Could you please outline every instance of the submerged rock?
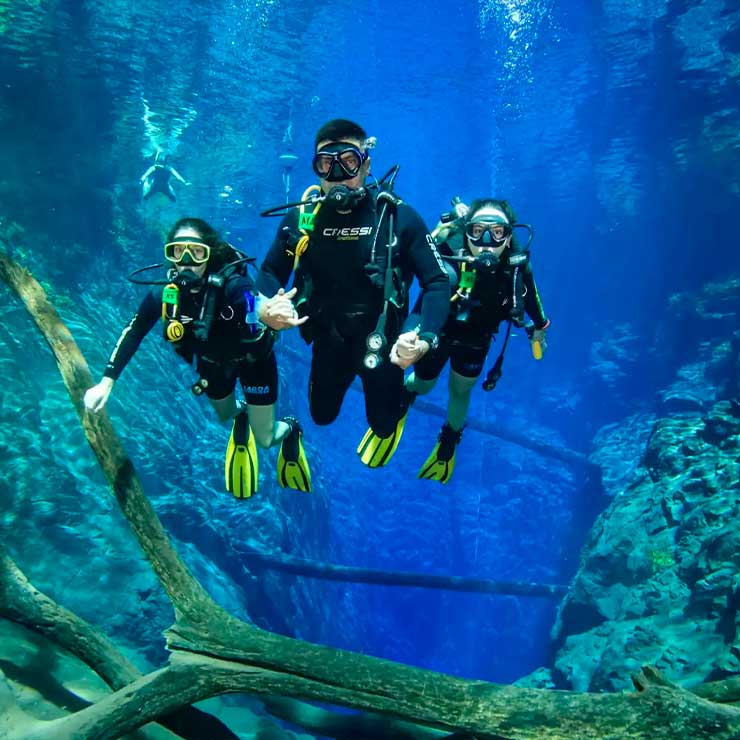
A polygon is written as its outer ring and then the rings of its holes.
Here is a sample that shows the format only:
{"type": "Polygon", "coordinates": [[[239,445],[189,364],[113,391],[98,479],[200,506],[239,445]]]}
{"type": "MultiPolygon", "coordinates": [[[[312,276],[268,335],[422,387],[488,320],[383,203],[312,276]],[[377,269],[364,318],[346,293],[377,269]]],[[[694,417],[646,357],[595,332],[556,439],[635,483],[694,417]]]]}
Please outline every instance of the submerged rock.
{"type": "MultiPolygon", "coordinates": [[[[740,529],[737,524],[740,507],[740,413],[738,405],[727,400],[715,403],[704,416],[688,415],[658,419],[653,425],[641,464],[633,471],[627,484],[597,521],[583,553],[582,564],[559,611],[553,635],[557,650],[551,670],[556,686],[592,691],[617,690],[629,687],[630,674],[647,662],[659,667],[669,679],[689,683],[723,676],[740,670],[740,639],[737,634],[740,600],[740,529]]],[[[612,449],[597,455],[618,457],[620,451],[612,449]]],[[[613,433],[600,440],[613,442],[617,437],[613,433]]],[[[631,455],[627,446],[624,459],[631,455]]]]}

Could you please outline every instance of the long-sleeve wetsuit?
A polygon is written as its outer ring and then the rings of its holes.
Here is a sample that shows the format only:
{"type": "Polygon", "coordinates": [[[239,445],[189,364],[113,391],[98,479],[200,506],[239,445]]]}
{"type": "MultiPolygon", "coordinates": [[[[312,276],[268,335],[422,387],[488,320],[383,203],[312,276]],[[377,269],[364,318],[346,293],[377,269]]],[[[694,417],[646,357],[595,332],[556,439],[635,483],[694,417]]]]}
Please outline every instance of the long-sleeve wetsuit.
{"type": "MultiPolygon", "coordinates": [[[[261,327],[253,327],[246,322],[247,303],[255,289],[251,279],[241,275],[230,276],[221,288],[209,286],[207,291],[216,291],[210,326],[204,314],[206,288],[202,286],[196,293],[187,288],[179,289],[178,320],[185,330],[182,338],[172,344],[176,351],[189,365],[195,358],[197,370],[201,378],[207,381],[206,394],[213,399],[226,398],[234,389],[237,377],[241,381],[246,399],[252,405],[269,405],[275,403],[277,396],[277,366],[272,346],[274,333],[261,327]]],[[[104,376],[116,380],[137,350],[143,339],[162,318],[163,286],[156,286],[143,298],[138,310],[121,334],[104,372],[104,376]]]]}
{"type": "MultiPolygon", "coordinates": [[[[309,390],[310,412],[316,424],[329,424],[337,417],[345,394],[355,376],[359,374],[364,388],[367,419],[374,432],[381,437],[390,436],[403,412],[403,370],[387,361],[371,371],[363,365],[366,337],[375,328],[383,307],[383,283],[389,231],[387,215],[380,224],[375,198],[369,194],[348,213],[339,213],[324,205],[316,215],[307,250],[300,258],[297,282],[306,302],[301,309],[309,318],[302,335],[313,344],[309,390]],[[375,262],[370,259],[374,240],[376,244],[375,262]]],[[[449,280],[433,241],[418,213],[404,202],[395,208],[394,231],[399,241],[393,251],[393,264],[400,278],[399,293],[405,295],[415,275],[422,291],[420,302],[420,331],[438,334],[448,315],[449,280]]],[[[294,266],[294,252],[299,236],[297,210],[292,210],[283,219],[259,273],[257,286],[261,294],[271,296],[287,285],[294,266]]],[[[390,347],[398,335],[407,310],[404,306],[389,313],[385,334],[390,347]]]]}
{"type": "MultiPolygon", "coordinates": [[[[497,332],[501,322],[511,320],[518,325],[523,325],[525,312],[537,329],[545,328],[548,323],[536,285],[528,252],[521,251],[514,242],[503,253],[497,265],[491,269],[475,268],[472,289],[459,289],[457,298],[450,303],[450,315],[441,333],[439,347],[422,358],[415,368],[415,373],[420,379],[429,380],[437,377],[449,358],[453,371],[467,377],[476,377],[481,374],[493,335],[497,332]]],[[[458,284],[463,271],[460,263],[452,263],[458,284]]],[[[439,246],[442,255],[452,255],[453,250],[445,243],[439,246]]],[[[410,319],[411,323],[420,309],[416,305],[410,319]]],[[[470,280],[470,265],[465,266],[470,280]]]]}

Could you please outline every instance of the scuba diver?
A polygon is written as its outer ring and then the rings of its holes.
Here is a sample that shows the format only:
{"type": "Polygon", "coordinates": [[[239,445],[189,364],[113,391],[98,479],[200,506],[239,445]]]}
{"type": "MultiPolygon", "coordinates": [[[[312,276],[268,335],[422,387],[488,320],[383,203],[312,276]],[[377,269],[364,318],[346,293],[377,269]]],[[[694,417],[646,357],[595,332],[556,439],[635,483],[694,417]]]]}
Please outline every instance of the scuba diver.
{"type": "MultiPolygon", "coordinates": [[[[208,223],[198,218],[182,218],[172,227],[164,247],[165,257],[171,266],[164,281],[137,280],[137,274],[163,266],[158,265],[137,269],[129,278],[134,282],[154,286],[143,300],[137,312],[123,331],[110,357],[100,382],[85,392],[84,403],[89,412],[99,412],[105,406],[114,384],[146,335],[161,320],[164,336],[188,364],[195,362],[199,378],[191,390],[197,395],[206,394],[222,423],[234,419],[225,459],[225,486],[237,498],[248,498],[256,492],[258,484],[258,461],[256,445],[265,448],[281,443],[278,459],[278,481],[283,488],[311,491],[311,476],[302,443],[302,428],[295,418],[289,416],[275,422],[274,410],[277,397],[278,377],[274,346],[275,333],[259,320],[254,284],[247,272],[247,262],[253,262],[226,243],[208,223]],[[238,378],[246,401],[237,401],[235,391],[238,378]]],[[[274,298],[275,311],[285,311],[293,295],[289,293],[274,298]]]]}
{"type": "Polygon", "coordinates": [[[142,185],[142,195],[144,199],[151,197],[158,191],[168,197],[172,202],[176,202],[176,197],[170,181],[170,176],[173,176],[182,183],[186,185],[191,185],[172,166],[168,164],[168,155],[165,151],[158,149],[155,155],[155,160],[153,165],[149,167],[139,180],[142,185]]]}
{"type": "Polygon", "coordinates": [[[377,185],[365,187],[370,167],[369,149],[376,144],[357,123],[337,118],[323,125],[316,134],[313,168],[321,184],[308,187],[300,203],[271,209],[261,215],[285,214],[256,279],[260,294],[269,295],[286,286],[292,273],[297,295],[290,313],[271,309],[271,299],[265,299],[262,319],[275,331],[298,325],[305,341],[313,347],[308,391],[311,416],[318,425],[328,425],[338,417],[345,394],[356,375],[361,379],[369,428],[356,451],[368,467],[382,467],[392,458],[400,440],[413,394],[404,390],[403,369],[418,361],[433,346],[448,314],[449,284],[444,265],[420,215],[384,185],[384,177],[377,185]],[[399,335],[407,309],[407,292],[415,274],[421,286],[420,313],[415,329],[399,335]]]}
{"type": "MultiPolygon", "coordinates": [[[[447,483],[453,474],[457,446],[461,440],[473,387],[482,370],[493,338],[502,322],[508,323],[502,350],[483,384],[484,391],[492,390],[499,378],[512,325],[525,328],[535,359],[540,359],[546,347],[545,334],[550,322],[545,316],[529,258],[529,247],[533,234],[531,226],[517,223],[515,214],[507,201],[488,198],[475,200],[468,209],[457,197],[453,202],[454,212],[444,214],[433,235],[451,272],[451,284],[455,289],[450,301],[450,315],[440,334],[439,346],[420,360],[406,380],[406,389],[421,396],[431,391],[449,358],[450,364],[447,421],[441,428],[436,445],[417,477],[447,483]],[[521,247],[512,231],[521,227],[529,232],[528,242],[521,247]],[[530,324],[525,321],[525,313],[531,320],[530,324]]],[[[418,319],[419,309],[417,305],[406,323],[412,326],[418,319]]]]}

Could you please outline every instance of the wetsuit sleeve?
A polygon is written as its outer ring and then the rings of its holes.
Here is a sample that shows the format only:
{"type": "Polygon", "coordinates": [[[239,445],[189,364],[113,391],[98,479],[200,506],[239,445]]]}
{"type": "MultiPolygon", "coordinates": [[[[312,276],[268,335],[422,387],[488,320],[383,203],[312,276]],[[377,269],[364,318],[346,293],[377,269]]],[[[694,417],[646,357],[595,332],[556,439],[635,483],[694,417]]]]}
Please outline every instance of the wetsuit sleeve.
{"type": "Polygon", "coordinates": [[[294,246],[298,239],[297,222],[297,212],[293,210],[282,219],[272,244],[265,257],[258,274],[256,284],[258,292],[264,296],[271,297],[276,294],[279,289],[287,286],[293,268],[294,258],[294,246]]]}
{"type": "Polygon", "coordinates": [[[537,289],[531,265],[528,261],[523,276],[523,281],[526,289],[525,302],[525,308],[527,315],[534,321],[535,328],[540,329],[545,328],[549,323],[544,311],[538,290],[537,289]]]}
{"type": "Polygon", "coordinates": [[[408,259],[408,267],[416,276],[421,287],[421,316],[419,332],[428,332],[439,334],[448,316],[450,292],[449,278],[443,261],[432,238],[419,214],[413,209],[402,204],[398,211],[402,260],[408,259]]]}
{"type": "MultiPolygon", "coordinates": [[[[419,331],[421,324],[423,296],[419,295],[415,302],[407,319],[404,323],[404,331],[414,330],[419,331]]],[[[443,261],[450,283],[450,291],[452,292],[457,285],[459,280],[459,268],[452,262],[443,261]]],[[[446,241],[436,245],[440,256],[450,256],[454,255],[454,251],[446,241]]]]}
{"type": "Polygon", "coordinates": [[[122,332],[108,361],[103,376],[116,380],[135,353],[144,338],[161,317],[161,287],[159,293],[151,291],[143,300],[137,312],[122,332]]]}

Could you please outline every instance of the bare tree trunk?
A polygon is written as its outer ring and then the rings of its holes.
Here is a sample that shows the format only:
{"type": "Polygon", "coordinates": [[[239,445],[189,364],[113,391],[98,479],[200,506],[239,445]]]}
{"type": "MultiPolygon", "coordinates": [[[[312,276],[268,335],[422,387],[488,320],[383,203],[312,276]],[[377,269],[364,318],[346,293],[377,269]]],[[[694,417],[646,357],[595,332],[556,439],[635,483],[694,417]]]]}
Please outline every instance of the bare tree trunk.
{"type": "MultiPolygon", "coordinates": [[[[0,544],[0,616],[33,630],[81,660],[103,679],[108,686],[115,690],[121,689],[142,677],[135,666],[119,652],[113,643],[92,626],[33,587],[0,544]]],[[[169,715],[159,717],[157,722],[184,738],[199,740],[205,737],[215,740],[232,740],[238,737],[216,718],[196,708],[186,706],[169,715]]]]}

